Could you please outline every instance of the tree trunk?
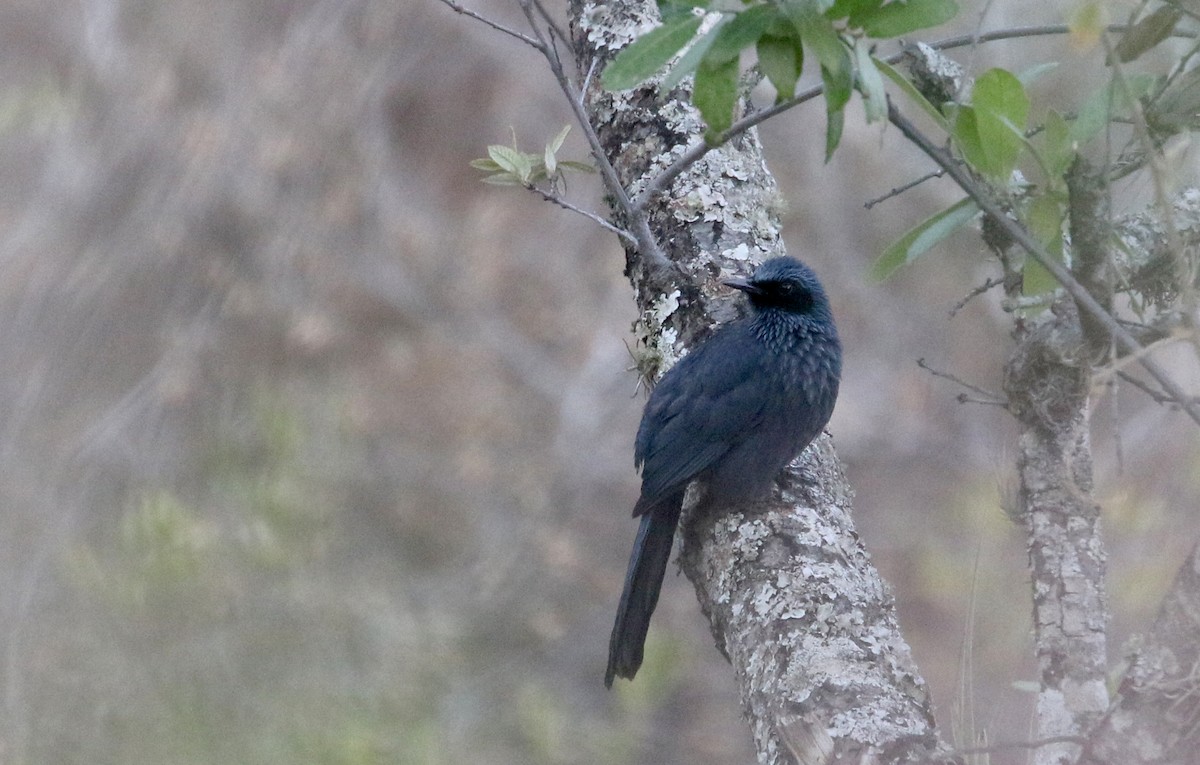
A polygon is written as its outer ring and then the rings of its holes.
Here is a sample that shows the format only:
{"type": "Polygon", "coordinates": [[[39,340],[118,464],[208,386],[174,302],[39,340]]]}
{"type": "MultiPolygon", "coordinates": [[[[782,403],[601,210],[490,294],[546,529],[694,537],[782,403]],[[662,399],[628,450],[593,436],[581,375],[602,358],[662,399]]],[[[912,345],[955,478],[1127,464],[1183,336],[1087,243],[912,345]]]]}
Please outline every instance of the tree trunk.
{"type": "MultiPolygon", "coordinates": [[[[854,531],[850,516],[850,491],[829,437],[822,436],[791,465],[768,500],[704,515],[684,512],[682,568],[695,587],[719,648],[732,662],[761,763],[890,763],[927,761],[943,757],[944,749],[936,734],[928,693],[898,627],[892,597],[854,531]]],[[[648,206],[651,230],[679,271],[673,275],[651,268],[636,251],[627,250],[627,270],[642,314],[635,332],[644,350],[638,366],[652,380],[717,323],[733,317],[731,297],[721,294],[718,281],[769,257],[783,254],[775,182],[766,168],[757,135],[751,130],[691,166],[648,206]]],[[[585,96],[587,112],[625,188],[633,195],[703,134],[703,124],[681,89],[661,94],[653,81],[630,91],[609,94],[598,87],[598,73],[615,52],[658,21],[654,4],[649,2],[573,3],[569,11],[578,70],[596,73],[585,96]]]]}
{"type": "MultiPolygon", "coordinates": [[[[1035,739],[1083,734],[1107,707],[1106,676],[1106,632],[1107,606],[1104,586],[1105,556],[1099,532],[1099,508],[1093,498],[1088,409],[1090,373],[1076,311],[1071,303],[1061,300],[1044,320],[1021,338],[1006,371],[1005,386],[1011,407],[1021,426],[1017,460],[1020,483],[1019,514],[1026,527],[1033,597],[1035,653],[1039,664],[1041,687],[1037,700],[1035,739]]],[[[1078,745],[1063,743],[1038,748],[1033,762],[1048,765],[1075,761],[1078,745]]]]}
{"type": "Polygon", "coordinates": [[[1129,661],[1129,666],[1117,691],[1113,705],[1092,734],[1079,765],[1189,765],[1197,761],[1197,753],[1200,748],[1200,631],[1200,548],[1196,548],[1178,574],[1149,635],[1145,636],[1129,661]]]}

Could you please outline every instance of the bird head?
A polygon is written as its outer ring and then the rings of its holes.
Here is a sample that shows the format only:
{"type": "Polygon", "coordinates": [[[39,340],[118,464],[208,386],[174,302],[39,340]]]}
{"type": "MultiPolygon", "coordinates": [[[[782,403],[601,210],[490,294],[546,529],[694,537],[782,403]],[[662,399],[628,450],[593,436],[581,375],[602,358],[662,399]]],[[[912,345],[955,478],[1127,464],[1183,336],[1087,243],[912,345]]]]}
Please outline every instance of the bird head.
{"type": "Polygon", "coordinates": [[[773,308],[796,314],[825,313],[829,312],[828,301],[822,286],[814,273],[800,261],[787,256],[770,259],[759,266],[749,278],[735,278],[724,281],[724,284],[746,293],[753,307],[759,310],[773,308]]]}

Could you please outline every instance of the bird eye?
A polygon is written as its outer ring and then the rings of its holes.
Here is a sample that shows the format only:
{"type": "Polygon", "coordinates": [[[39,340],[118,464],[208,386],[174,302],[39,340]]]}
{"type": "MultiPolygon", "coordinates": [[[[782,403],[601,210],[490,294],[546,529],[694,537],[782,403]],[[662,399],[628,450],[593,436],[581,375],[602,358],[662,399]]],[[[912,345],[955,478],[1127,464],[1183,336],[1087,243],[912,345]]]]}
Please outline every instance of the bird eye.
{"type": "Polygon", "coordinates": [[[788,282],[785,282],[779,285],[779,292],[784,295],[791,295],[794,291],[794,285],[788,282]]]}

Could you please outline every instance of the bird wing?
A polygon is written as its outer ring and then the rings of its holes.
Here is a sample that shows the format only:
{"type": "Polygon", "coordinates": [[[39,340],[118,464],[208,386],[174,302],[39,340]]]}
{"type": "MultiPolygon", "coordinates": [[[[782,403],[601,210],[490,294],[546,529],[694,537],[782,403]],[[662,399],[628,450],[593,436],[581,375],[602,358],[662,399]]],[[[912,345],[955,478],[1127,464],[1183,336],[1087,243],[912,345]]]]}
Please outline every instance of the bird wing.
{"type": "Polygon", "coordinates": [[[681,490],[695,477],[713,464],[763,421],[765,403],[762,387],[761,353],[747,352],[747,346],[758,342],[745,327],[731,325],[708,340],[679,362],[660,380],[646,406],[635,444],[635,462],[642,467],[642,495],[634,511],[635,516],[668,495],[681,490]]]}

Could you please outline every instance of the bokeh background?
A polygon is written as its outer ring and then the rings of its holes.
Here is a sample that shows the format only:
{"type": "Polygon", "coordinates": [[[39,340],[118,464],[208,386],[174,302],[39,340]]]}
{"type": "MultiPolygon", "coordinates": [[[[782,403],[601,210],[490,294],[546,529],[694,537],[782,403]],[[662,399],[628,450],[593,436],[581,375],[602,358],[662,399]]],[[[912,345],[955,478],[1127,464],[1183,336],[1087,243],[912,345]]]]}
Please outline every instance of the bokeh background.
{"type": "MultiPolygon", "coordinates": [[[[497,142],[535,151],[569,122],[569,112],[535,52],[430,0],[5,0],[0,22],[0,763],[728,763],[754,758],[732,681],[683,578],[669,575],[642,674],[608,693],[601,685],[607,638],[635,525],[628,516],[638,488],[630,451],[642,404],[628,346],[634,309],[615,238],[589,222],[516,190],[484,186],[467,163],[497,142]]],[[[866,275],[882,247],[956,196],[936,181],[865,210],[864,203],[930,169],[893,132],[865,126],[852,105],[843,149],[823,165],[823,110],[815,102],[770,123],[762,133],[780,183],[790,249],[816,267],[831,294],[847,353],[841,400],[830,427],[855,490],[858,530],[895,592],[903,624],[944,724],[961,742],[1023,739],[1030,726],[1029,612],[1022,537],[1003,510],[1012,492],[1013,425],[1001,408],[956,403],[957,387],[916,367],[917,358],[987,389],[998,389],[1011,321],[992,294],[947,314],[992,268],[969,231],[881,286],[866,275]]],[[[1114,662],[1124,639],[1145,625],[1200,528],[1200,437],[1181,417],[1126,389],[1099,405],[1095,440],[1110,551],[1114,662]]],[[[1034,95],[1063,104],[1103,74],[1099,54],[1053,37],[962,53],[969,68],[1061,60],[1034,95]]],[[[991,7],[982,26],[1060,20],[1064,8],[991,7]]],[[[595,179],[574,176],[567,192],[582,206],[602,208],[595,179]]],[[[516,27],[522,19],[507,0],[481,0],[471,6],[516,27]]],[[[1179,379],[1196,388],[1196,366],[1167,354],[1179,379]]],[[[1183,183],[1195,170],[1188,145],[1173,155],[1183,183]]],[[[1121,189],[1133,208],[1149,187],[1141,180],[1121,189]]],[[[587,159],[576,129],[561,155],[587,159]]],[[[962,29],[980,22],[982,10],[967,8],[962,29]]]]}

